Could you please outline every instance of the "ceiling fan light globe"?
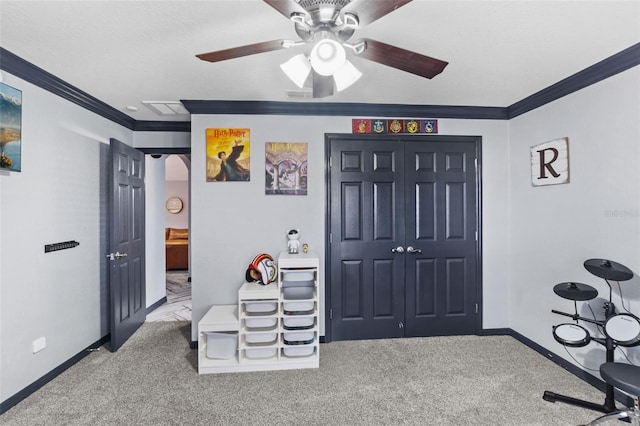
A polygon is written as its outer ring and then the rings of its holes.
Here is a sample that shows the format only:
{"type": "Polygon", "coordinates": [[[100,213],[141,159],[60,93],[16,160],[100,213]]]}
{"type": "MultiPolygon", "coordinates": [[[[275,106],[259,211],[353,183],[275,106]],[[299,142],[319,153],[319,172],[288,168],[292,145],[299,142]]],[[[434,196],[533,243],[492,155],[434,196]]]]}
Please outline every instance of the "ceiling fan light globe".
{"type": "Polygon", "coordinates": [[[303,88],[304,84],[308,77],[310,73],[311,69],[311,65],[307,59],[304,54],[298,54],[279,66],[283,71],[299,88],[303,88]]]}
{"type": "Polygon", "coordinates": [[[351,62],[347,60],[342,67],[339,68],[333,75],[336,88],[337,91],[341,91],[347,88],[353,84],[362,76],[362,72],[359,71],[351,62]]]}
{"type": "Polygon", "coordinates": [[[310,59],[311,65],[318,74],[325,76],[333,75],[337,70],[345,64],[346,58],[346,53],[342,45],[335,40],[327,39],[323,39],[315,45],[311,52],[310,59]]]}

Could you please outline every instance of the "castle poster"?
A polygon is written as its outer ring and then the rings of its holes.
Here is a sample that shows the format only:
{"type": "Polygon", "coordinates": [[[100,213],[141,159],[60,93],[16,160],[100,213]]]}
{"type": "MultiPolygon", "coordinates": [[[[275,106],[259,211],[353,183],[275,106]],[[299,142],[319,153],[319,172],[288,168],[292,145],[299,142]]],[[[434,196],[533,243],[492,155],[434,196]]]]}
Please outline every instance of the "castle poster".
{"type": "Polygon", "coordinates": [[[265,194],[271,194],[298,195],[307,195],[307,143],[267,142],[265,145],[265,194]]]}

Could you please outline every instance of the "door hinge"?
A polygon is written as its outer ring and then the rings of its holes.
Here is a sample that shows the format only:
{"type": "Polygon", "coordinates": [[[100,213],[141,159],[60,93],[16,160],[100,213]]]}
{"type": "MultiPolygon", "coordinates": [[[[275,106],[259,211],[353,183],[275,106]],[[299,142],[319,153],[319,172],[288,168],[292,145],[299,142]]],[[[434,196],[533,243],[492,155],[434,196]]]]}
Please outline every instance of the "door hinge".
{"type": "Polygon", "coordinates": [[[332,158],[330,155],[329,159],[329,163],[328,166],[330,170],[332,167],[332,158]]]}
{"type": "Polygon", "coordinates": [[[476,229],[475,234],[475,241],[478,241],[478,232],[476,229]]]}
{"type": "Polygon", "coordinates": [[[333,311],[331,308],[329,312],[330,320],[334,319],[333,318],[333,311]]]}
{"type": "Polygon", "coordinates": [[[332,233],[330,233],[329,236],[329,241],[331,245],[332,242],[332,233]]]}
{"type": "Polygon", "coordinates": [[[476,158],[478,157],[474,158],[474,166],[476,171],[477,171],[478,163],[478,159],[476,158]]]}
{"type": "Polygon", "coordinates": [[[475,305],[475,313],[478,314],[479,312],[479,307],[477,303],[475,305]]]}

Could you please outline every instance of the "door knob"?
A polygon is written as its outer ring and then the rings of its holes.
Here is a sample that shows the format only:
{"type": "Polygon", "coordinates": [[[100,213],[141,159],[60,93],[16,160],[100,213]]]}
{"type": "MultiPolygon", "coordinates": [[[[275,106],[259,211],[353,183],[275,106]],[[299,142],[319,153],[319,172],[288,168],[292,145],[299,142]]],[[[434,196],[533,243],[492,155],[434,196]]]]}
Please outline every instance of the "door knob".
{"type": "Polygon", "coordinates": [[[397,246],[399,247],[393,248],[390,250],[394,253],[400,253],[400,254],[404,253],[404,248],[401,246],[397,246]]]}
{"type": "Polygon", "coordinates": [[[112,261],[118,259],[125,257],[127,257],[127,253],[123,253],[118,252],[114,253],[111,253],[106,256],[108,259],[112,261]]]}
{"type": "Polygon", "coordinates": [[[410,253],[422,253],[421,249],[413,248],[412,246],[408,246],[407,248],[407,252],[410,253]]]}

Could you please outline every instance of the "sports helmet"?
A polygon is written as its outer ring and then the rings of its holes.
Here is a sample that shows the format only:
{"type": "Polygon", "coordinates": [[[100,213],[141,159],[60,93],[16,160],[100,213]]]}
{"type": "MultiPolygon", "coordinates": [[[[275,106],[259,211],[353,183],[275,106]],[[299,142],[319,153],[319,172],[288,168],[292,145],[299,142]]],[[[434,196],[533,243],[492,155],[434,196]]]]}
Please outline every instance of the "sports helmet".
{"type": "Polygon", "coordinates": [[[245,275],[246,282],[252,282],[256,281],[260,284],[266,285],[276,280],[277,272],[275,263],[272,257],[268,254],[263,253],[256,256],[249,265],[245,275]],[[260,278],[254,278],[251,273],[252,271],[256,271],[260,278]]]}

